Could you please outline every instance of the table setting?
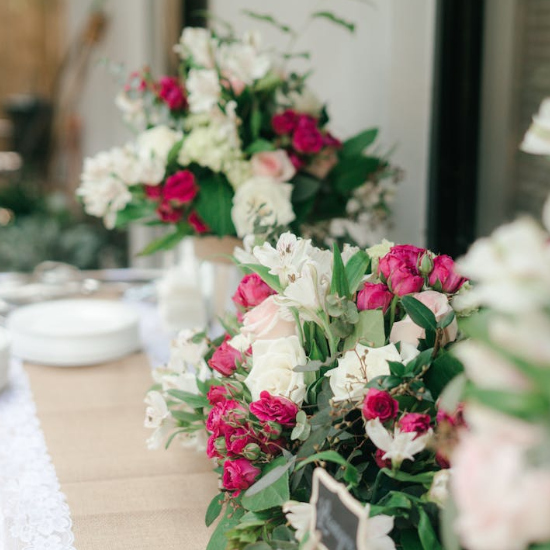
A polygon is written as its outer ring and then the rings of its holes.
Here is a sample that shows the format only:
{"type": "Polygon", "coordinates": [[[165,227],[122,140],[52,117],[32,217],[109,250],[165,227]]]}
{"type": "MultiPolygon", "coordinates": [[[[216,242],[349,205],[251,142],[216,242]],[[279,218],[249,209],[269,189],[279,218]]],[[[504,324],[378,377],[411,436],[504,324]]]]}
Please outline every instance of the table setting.
{"type": "MultiPolygon", "coordinates": [[[[175,48],[177,72],[158,77],[147,67],[129,74],[115,102],[135,134],[134,139],[84,160],[77,195],[83,211],[114,232],[136,224],[150,228],[156,236],[139,255],[163,254],[163,269],[131,267],[87,270],[62,261],[40,262],[31,273],[0,273],[0,550],[125,550],[129,549],[252,550],[546,550],[550,549],[550,197],[539,219],[523,216],[474,241],[466,253],[456,258],[416,243],[388,241],[393,199],[402,172],[378,145],[378,127],[341,139],[335,136],[328,110],[309,86],[309,71],[296,70],[292,61],[309,62],[309,53],[295,50],[296,30],[268,15],[244,10],[255,25],[242,36],[217,21],[208,28],[185,27],[175,48]],[[256,26],[261,21],[291,39],[282,51],[264,45],[256,26]]],[[[550,156],[550,109],[546,99],[521,145],[526,153],[550,156]]],[[[306,25],[322,22],[352,34],[356,25],[327,10],[309,14],[306,25]]]]}

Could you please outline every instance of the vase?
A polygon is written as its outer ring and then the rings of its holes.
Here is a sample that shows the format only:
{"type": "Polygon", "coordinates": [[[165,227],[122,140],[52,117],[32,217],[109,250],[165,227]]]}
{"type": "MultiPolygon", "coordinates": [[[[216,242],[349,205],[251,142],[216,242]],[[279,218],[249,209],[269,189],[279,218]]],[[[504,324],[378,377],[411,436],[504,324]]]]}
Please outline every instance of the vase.
{"type": "Polygon", "coordinates": [[[242,241],[234,237],[228,236],[221,237],[208,236],[204,237],[197,237],[193,239],[195,255],[198,265],[199,285],[203,299],[208,331],[213,337],[223,332],[223,328],[219,320],[226,312],[235,310],[232,299],[241,279],[242,275],[239,269],[232,261],[232,257],[235,247],[242,246],[242,241]]]}

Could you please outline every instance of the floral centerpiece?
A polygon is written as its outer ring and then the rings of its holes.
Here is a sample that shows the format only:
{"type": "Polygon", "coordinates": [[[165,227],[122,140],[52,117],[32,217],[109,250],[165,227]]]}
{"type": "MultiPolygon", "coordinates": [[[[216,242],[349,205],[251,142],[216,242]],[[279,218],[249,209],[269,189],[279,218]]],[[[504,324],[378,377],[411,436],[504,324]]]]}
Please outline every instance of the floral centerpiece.
{"type": "MultiPolygon", "coordinates": [[[[356,240],[363,240],[388,217],[397,175],[386,159],[368,151],[377,137],[377,128],[369,129],[343,142],[331,133],[327,110],[307,86],[308,73],[299,74],[288,69],[287,63],[295,56],[292,52],[279,53],[263,47],[258,32],[249,32],[241,37],[200,28],[185,28],[175,49],[181,61],[178,75],[156,79],[148,69],[133,73],[117,100],[126,121],[139,133],[134,141],[86,160],[78,191],[87,213],[103,218],[107,227],[122,226],[134,221],[168,226],[172,229],[148,247],[146,252],[170,248],[186,235],[211,234],[219,236],[264,233],[270,228],[290,227],[297,233],[311,232],[321,241],[331,237],[331,222],[338,219],[336,237],[345,237],[352,233],[356,240]]],[[[257,18],[273,22],[271,17],[252,14],[257,18]]],[[[277,25],[286,32],[294,33],[288,26],[277,25]]]]}
{"type": "Polygon", "coordinates": [[[331,251],[315,248],[310,241],[285,232],[276,243],[238,251],[236,257],[246,273],[233,298],[239,312],[224,319],[226,334],[213,341],[202,331],[183,331],[174,342],[169,364],[153,373],[156,383],[147,396],[146,426],[155,429],[148,443],[153,448],[175,439],[200,445],[216,463],[222,488],[209,507],[205,519],[209,526],[221,514],[208,550],[256,548],[320,548],[312,521],[311,484],[315,468],[322,468],[342,484],[368,517],[360,548],[439,548],[438,508],[449,462],[448,445],[461,421],[460,411],[446,409],[438,403],[443,387],[463,369],[448,349],[459,335],[452,300],[463,293],[465,279],[455,273],[452,258],[409,245],[394,245],[386,241],[365,251],[349,246],[331,251]]]}

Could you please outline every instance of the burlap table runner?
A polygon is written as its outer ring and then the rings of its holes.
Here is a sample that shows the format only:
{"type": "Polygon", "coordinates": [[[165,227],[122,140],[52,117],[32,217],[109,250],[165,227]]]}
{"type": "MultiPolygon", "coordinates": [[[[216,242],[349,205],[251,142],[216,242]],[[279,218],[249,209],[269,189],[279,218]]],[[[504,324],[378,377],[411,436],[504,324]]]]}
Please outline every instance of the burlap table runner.
{"type": "Polygon", "coordinates": [[[26,365],[45,437],[61,486],[70,506],[77,550],[204,550],[210,535],[204,524],[204,515],[208,504],[217,491],[217,481],[210,462],[199,452],[174,447],[169,450],[148,451],[144,442],[151,432],[143,427],[145,392],[151,383],[150,370],[145,355],[137,354],[121,360],[98,366],[79,368],[60,368],[26,365]]]}

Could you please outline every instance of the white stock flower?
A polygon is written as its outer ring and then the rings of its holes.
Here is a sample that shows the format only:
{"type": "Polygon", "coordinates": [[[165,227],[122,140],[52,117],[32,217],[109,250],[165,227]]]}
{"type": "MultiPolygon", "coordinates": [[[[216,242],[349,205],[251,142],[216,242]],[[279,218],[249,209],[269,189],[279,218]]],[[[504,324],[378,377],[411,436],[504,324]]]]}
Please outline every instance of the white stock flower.
{"type": "Polygon", "coordinates": [[[165,400],[161,393],[157,391],[148,392],[144,401],[147,405],[146,410],[146,416],[144,424],[145,428],[156,428],[160,427],[164,420],[170,416],[170,414],[165,400]]]}
{"type": "Polygon", "coordinates": [[[175,144],[183,138],[183,134],[179,131],[175,131],[165,125],[159,125],[142,132],[137,138],[137,144],[138,152],[140,157],[147,160],[151,159],[155,159],[159,161],[165,166],[169,153],[175,144]]]}
{"type": "Polygon", "coordinates": [[[216,70],[206,70],[190,69],[186,83],[188,95],[189,108],[192,113],[210,112],[218,103],[221,96],[221,87],[216,70]]]}
{"type": "Polygon", "coordinates": [[[550,98],[545,98],[542,103],[537,114],[533,116],[533,121],[524,137],[524,139],[520,146],[522,150],[528,153],[536,155],[543,155],[550,156],[550,98]]]}
{"type": "Polygon", "coordinates": [[[170,356],[168,367],[173,371],[181,373],[186,372],[189,366],[197,367],[203,360],[208,348],[206,338],[202,338],[198,342],[194,342],[195,337],[203,331],[196,329],[184,329],[178,333],[175,339],[171,341],[170,356]]]}
{"type": "Polygon", "coordinates": [[[301,541],[304,536],[310,529],[314,511],[313,504],[291,500],[287,502],[283,505],[282,510],[291,526],[296,530],[295,535],[296,540],[301,541]]]}
{"type": "Polygon", "coordinates": [[[432,437],[433,433],[432,429],[428,430],[425,434],[419,435],[415,432],[402,432],[396,424],[393,435],[381,424],[379,417],[366,422],[366,430],[367,434],[376,447],[385,452],[381,460],[391,460],[394,467],[399,467],[404,460],[409,460],[414,461],[414,456],[423,450],[432,437]]]}
{"type": "Polygon", "coordinates": [[[185,27],[180,38],[179,44],[174,47],[174,51],[178,53],[182,59],[186,59],[192,57],[194,63],[207,69],[212,69],[214,66],[214,54],[217,43],[213,37],[210,30],[196,27],[185,27]]]}
{"type": "Polygon", "coordinates": [[[253,400],[259,400],[261,391],[267,391],[273,395],[285,397],[300,405],[305,397],[306,387],[303,373],[295,372],[293,367],[306,364],[306,357],[297,335],[273,340],[257,340],[252,346],[252,368],[245,381],[251,393],[253,400]]]}
{"type": "Polygon", "coordinates": [[[327,372],[325,376],[330,377],[330,385],[336,402],[348,400],[357,402],[363,399],[367,391],[366,384],[376,377],[390,374],[388,361],[405,362],[412,360],[419,352],[413,348],[405,346],[401,355],[393,343],[379,348],[372,348],[358,344],[355,348],[345,353],[343,357],[339,358],[337,367],[327,372]]]}
{"type": "Polygon", "coordinates": [[[285,232],[279,238],[275,247],[268,243],[254,247],[253,254],[260,264],[269,268],[269,273],[278,276],[282,286],[285,287],[301,273],[304,265],[309,259],[314,248],[311,244],[311,240],[300,238],[289,232],[285,232]]]}
{"type": "Polygon", "coordinates": [[[217,58],[219,67],[222,74],[228,78],[232,79],[236,79],[247,85],[249,85],[265,76],[271,68],[272,64],[270,55],[260,50],[260,37],[258,33],[247,33],[242,41],[222,44],[219,49],[217,58]]]}
{"type": "Polygon", "coordinates": [[[254,221],[259,217],[263,225],[287,225],[296,218],[292,207],[291,198],[293,188],[291,184],[282,183],[272,179],[263,177],[253,177],[237,189],[233,198],[232,219],[239,237],[254,233],[254,221]]]}

